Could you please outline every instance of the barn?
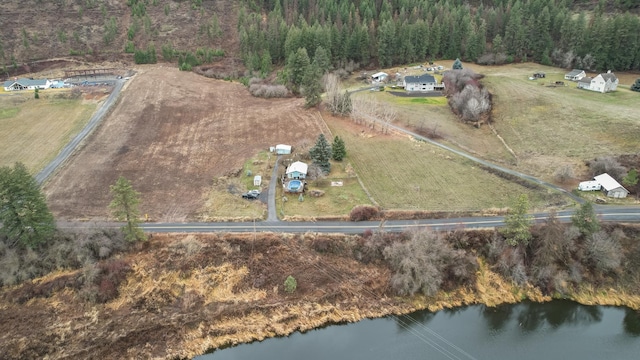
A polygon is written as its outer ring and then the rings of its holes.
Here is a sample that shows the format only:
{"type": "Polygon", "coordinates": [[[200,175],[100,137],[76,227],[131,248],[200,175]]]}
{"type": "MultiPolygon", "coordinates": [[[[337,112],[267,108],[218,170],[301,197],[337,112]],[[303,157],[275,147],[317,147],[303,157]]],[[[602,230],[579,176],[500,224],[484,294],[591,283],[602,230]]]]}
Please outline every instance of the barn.
{"type": "Polygon", "coordinates": [[[629,191],[619,184],[616,180],[606,173],[599,175],[594,177],[594,180],[598,182],[602,187],[602,191],[605,192],[608,197],[619,198],[624,198],[628,195],[629,191]]]}

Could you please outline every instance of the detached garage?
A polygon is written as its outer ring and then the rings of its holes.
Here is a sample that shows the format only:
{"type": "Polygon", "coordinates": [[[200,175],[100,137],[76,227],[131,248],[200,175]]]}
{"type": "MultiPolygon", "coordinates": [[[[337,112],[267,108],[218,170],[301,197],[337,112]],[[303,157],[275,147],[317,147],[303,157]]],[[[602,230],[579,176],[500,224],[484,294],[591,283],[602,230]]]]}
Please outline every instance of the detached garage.
{"type": "Polygon", "coordinates": [[[594,180],[598,182],[602,187],[602,191],[605,192],[608,197],[617,198],[624,198],[628,195],[629,191],[627,190],[608,174],[606,173],[594,177],[594,180]]]}

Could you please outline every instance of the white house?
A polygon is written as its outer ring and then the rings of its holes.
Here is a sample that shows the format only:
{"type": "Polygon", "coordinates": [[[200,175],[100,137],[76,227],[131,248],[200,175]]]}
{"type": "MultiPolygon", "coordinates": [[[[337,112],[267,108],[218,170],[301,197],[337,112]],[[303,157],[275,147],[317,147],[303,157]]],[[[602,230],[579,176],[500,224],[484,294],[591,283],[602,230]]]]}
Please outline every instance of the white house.
{"type": "Polygon", "coordinates": [[[286,173],[288,179],[305,179],[307,174],[308,166],[307,164],[299,161],[297,161],[293,163],[287,168],[286,173]]]}
{"type": "Polygon", "coordinates": [[[435,79],[432,75],[428,74],[424,74],[419,76],[405,76],[403,80],[403,84],[406,91],[431,91],[435,90],[437,83],[435,79]]]}
{"type": "Polygon", "coordinates": [[[608,197],[619,198],[624,198],[628,195],[629,191],[627,190],[608,174],[606,173],[594,177],[594,180],[598,182],[602,187],[602,191],[605,192],[608,197]]]}
{"type": "Polygon", "coordinates": [[[4,90],[7,91],[31,90],[40,89],[42,90],[47,89],[51,86],[51,82],[47,79],[36,79],[38,80],[23,78],[18,79],[10,80],[4,82],[4,90]]]}
{"type": "Polygon", "coordinates": [[[291,145],[279,144],[275,146],[275,151],[277,155],[284,155],[291,154],[291,145]]]}
{"type": "Polygon", "coordinates": [[[591,80],[588,90],[595,91],[603,93],[615,91],[619,82],[618,78],[612,73],[608,71],[609,72],[600,74],[592,79],[591,80]]]}
{"type": "Polygon", "coordinates": [[[565,80],[578,81],[586,76],[586,74],[584,70],[577,69],[573,69],[572,71],[566,74],[565,74],[564,78],[565,80]]]}
{"type": "Polygon", "coordinates": [[[388,74],[383,72],[379,72],[372,75],[371,76],[372,82],[381,82],[385,80],[388,76],[388,74]]]}

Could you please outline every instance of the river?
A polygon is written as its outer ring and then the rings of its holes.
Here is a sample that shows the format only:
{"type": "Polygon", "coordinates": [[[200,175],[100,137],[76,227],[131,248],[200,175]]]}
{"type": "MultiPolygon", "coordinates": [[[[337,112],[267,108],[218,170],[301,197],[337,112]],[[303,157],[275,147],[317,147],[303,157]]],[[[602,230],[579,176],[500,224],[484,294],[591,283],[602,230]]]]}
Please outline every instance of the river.
{"type": "Polygon", "coordinates": [[[479,305],[436,312],[420,311],[409,315],[368,320],[342,325],[334,325],[304,333],[296,333],[284,338],[275,338],[220,350],[195,358],[201,360],[260,359],[265,360],[290,360],[341,359],[384,360],[427,359],[431,360],[508,359],[527,360],[552,359],[609,360],[640,359],[640,313],[627,308],[579,305],[573,302],[559,300],[542,304],[527,302],[493,308],[479,305]]]}

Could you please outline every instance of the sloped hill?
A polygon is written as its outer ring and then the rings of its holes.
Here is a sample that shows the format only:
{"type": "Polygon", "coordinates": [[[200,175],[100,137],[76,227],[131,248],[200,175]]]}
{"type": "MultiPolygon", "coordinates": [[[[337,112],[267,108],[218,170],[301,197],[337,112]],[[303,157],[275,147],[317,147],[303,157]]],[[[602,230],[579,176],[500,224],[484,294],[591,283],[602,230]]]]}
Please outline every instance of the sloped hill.
{"type": "Polygon", "coordinates": [[[73,55],[90,61],[132,59],[132,54],[124,54],[124,48],[130,40],[137,49],[146,49],[149,44],[154,44],[160,57],[162,46],[170,46],[177,50],[189,50],[194,51],[199,48],[223,49],[228,56],[237,53],[237,10],[240,2],[229,0],[80,0],[3,0],[0,4],[0,66],[4,66],[3,77],[9,75],[18,65],[38,60],[73,55]]]}

